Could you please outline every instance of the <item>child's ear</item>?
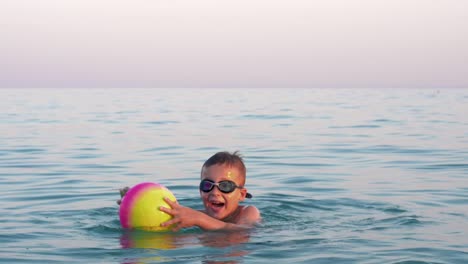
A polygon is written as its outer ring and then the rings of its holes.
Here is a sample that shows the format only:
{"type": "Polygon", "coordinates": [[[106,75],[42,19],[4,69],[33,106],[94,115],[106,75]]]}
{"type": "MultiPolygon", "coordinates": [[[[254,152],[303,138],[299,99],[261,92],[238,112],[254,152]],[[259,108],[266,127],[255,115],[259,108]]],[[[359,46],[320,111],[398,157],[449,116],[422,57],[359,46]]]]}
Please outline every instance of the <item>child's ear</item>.
{"type": "Polygon", "coordinates": [[[242,201],[244,201],[246,197],[247,193],[247,189],[243,188],[241,190],[240,188],[241,194],[241,196],[239,200],[242,201]]]}

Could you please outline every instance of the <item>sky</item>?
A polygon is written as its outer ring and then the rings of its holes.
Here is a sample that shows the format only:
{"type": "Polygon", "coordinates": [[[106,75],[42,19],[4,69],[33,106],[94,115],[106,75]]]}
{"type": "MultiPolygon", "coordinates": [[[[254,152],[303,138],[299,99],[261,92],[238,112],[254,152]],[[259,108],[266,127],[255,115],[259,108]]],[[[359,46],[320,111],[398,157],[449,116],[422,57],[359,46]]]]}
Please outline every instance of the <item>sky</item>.
{"type": "Polygon", "coordinates": [[[0,88],[33,87],[73,88],[116,87],[198,87],[218,87],[345,88],[468,88],[468,1],[464,0],[236,0],[228,1],[214,0],[0,0],[0,88]]]}

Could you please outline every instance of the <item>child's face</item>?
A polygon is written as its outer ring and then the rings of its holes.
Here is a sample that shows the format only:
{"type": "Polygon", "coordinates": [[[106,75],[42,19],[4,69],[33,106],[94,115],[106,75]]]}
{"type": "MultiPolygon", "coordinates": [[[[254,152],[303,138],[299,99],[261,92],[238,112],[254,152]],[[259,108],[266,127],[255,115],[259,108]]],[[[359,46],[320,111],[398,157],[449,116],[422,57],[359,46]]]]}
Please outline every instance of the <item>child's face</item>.
{"type": "MultiPolygon", "coordinates": [[[[217,219],[222,220],[231,217],[238,207],[240,201],[244,201],[246,194],[246,189],[236,188],[231,193],[224,193],[219,190],[217,185],[209,192],[199,191],[207,214],[217,219]]],[[[231,167],[216,164],[209,167],[203,167],[201,174],[201,180],[210,180],[216,183],[227,180],[233,182],[238,186],[243,186],[244,178],[236,167],[231,167]]]]}

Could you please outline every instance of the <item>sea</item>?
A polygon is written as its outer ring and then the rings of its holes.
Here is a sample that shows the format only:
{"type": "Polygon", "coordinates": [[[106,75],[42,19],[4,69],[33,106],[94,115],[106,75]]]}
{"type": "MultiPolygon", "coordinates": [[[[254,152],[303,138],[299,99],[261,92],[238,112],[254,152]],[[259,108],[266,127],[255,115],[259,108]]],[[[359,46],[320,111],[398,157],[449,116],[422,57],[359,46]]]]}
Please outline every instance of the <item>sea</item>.
{"type": "Polygon", "coordinates": [[[441,89],[171,89],[0,89],[0,263],[400,263],[468,263],[468,89],[441,89]],[[262,222],[251,230],[235,232],[205,232],[194,226],[175,232],[152,232],[122,229],[118,215],[119,188],[145,182],[159,183],[171,190],[181,205],[197,209],[203,209],[198,189],[201,164],[217,151],[240,151],[247,167],[246,189],[254,196],[242,204],[256,206],[262,214],[262,222]]]}

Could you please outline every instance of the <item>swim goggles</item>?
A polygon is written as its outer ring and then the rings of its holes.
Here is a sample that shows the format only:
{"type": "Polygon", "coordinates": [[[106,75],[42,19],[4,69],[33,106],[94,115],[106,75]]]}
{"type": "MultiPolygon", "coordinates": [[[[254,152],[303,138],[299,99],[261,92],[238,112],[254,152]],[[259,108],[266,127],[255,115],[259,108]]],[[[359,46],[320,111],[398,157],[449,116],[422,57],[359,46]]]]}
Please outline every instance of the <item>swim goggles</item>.
{"type": "MultiPolygon", "coordinates": [[[[215,186],[222,192],[225,193],[229,193],[233,192],[236,188],[242,189],[244,187],[238,186],[232,181],[226,180],[218,182],[217,183],[210,180],[201,180],[199,187],[200,191],[207,193],[208,192],[212,191],[215,186]]],[[[246,198],[250,198],[253,196],[249,193],[247,193],[246,198]]]]}

